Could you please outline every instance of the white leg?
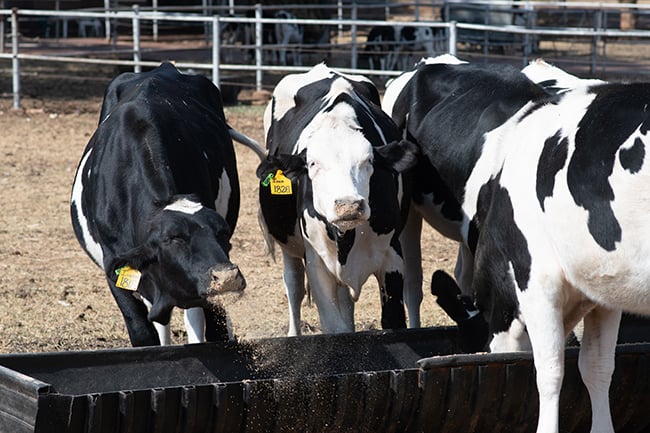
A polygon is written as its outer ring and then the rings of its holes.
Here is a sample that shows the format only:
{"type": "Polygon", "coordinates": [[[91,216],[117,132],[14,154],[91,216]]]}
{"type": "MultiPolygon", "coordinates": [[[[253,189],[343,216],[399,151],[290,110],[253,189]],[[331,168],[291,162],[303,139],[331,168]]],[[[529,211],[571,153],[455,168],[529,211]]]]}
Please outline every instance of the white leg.
{"type": "Polygon", "coordinates": [[[288,336],[296,336],[301,334],[300,324],[301,320],[301,305],[305,295],[305,288],[304,275],[305,271],[304,264],[302,259],[293,257],[287,254],[283,250],[283,273],[285,288],[288,300],[289,310],[289,327],[288,336]]]}
{"type": "Polygon", "coordinates": [[[549,291],[539,286],[531,279],[525,292],[519,297],[521,310],[526,324],[532,347],[536,372],[537,386],[539,394],[539,413],[537,433],[559,433],[559,399],[564,373],[564,362],[565,338],[562,312],[559,307],[560,302],[552,299],[549,295],[549,291]]]}
{"type": "Polygon", "coordinates": [[[462,295],[473,297],[472,289],[473,271],[474,258],[468,246],[460,242],[456,265],[454,271],[454,273],[457,283],[461,290],[462,295]]]}
{"type": "Polygon", "coordinates": [[[621,316],[621,310],[612,310],[602,307],[596,307],[584,317],[584,332],[579,355],[579,369],[583,380],[590,396],[592,411],[592,433],[614,433],[609,402],[609,389],[615,365],[615,349],[621,316]]]}
{"type": "Polygon", "coordinates": [[[421,240],[422,218],[420,214],[411,206],[406,224],[400,236],[400,241],[402,248],[404,263],[404,288],[403,297],[407,308],[409,324],[409,328],[419,328],[421,325],[420,308],[423,297],[422,281],[423,277],[421,250],[421,240]]]}
{"type": "Polygon", "coordinates": [[[322,334],[335,333],[354,332],[354,323],[350,323],[349,303],[351,302],[349,290],[345,290],[343,294],[339,289],[337,282],[329,272],[318,254],[308,247],[305,252],[306,262],[306,271],[312,295],[318,309],[321,324],[322,334]]]}
{"type": "Polygon", "coordinates": [[[189,308],[184,311],[184,322],[189,344],[205,342],[205,315],[202,308],[189,308]]]}

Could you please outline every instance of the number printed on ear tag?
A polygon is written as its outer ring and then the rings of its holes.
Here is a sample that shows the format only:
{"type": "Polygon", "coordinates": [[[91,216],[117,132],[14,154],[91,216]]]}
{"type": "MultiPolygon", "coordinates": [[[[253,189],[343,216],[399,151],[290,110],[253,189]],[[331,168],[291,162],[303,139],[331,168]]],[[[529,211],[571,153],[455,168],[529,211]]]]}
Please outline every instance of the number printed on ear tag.
{"type": "Polygon", "coordinates": [[[276,174],[270,181],[271,195],[292,195],[292,184],[290,179],[285,176],[281,170],[277,170],[276,174]]]}
{"type": "Polygon", "coordinates": [[[136,291],[138,287],[139,282],[142,275],[141,272],[128,266],[125,266],[116,270],[118,274],[118,278],[116,282],[116,286],[123,289],[132,291],[136,291]]]}

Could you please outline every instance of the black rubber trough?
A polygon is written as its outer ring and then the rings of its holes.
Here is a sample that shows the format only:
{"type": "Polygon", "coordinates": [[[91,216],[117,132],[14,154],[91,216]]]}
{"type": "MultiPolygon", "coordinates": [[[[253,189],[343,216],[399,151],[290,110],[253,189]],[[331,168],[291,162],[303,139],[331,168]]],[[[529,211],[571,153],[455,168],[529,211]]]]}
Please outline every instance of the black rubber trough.
{"type": "MultiPolygon", "coordinates": [[[[531,354],[459,354],[456,327],[395,331],[378,331],[332,336],[323,335],[259,340],[248,342],[74,352],[0,355],[0,432],[94,433],[99,432],[373,432],[535,432],[538,400],[531,354]],[[418,368],[417,360],[435,355],[439,358],[425,368],[418,368]]],[[[616,432],[647,432],[650,428],[650,343],[618,344],[616,368],[610,393],[616,432]]],[[[561,432],[589,432],[591,407],[577,370],[577,347],[566,351],[566,374],[561,401],[561,432]]],[[[623,327],[619,342],[644,340],[650,329],[645,323],[623,327]]]]}

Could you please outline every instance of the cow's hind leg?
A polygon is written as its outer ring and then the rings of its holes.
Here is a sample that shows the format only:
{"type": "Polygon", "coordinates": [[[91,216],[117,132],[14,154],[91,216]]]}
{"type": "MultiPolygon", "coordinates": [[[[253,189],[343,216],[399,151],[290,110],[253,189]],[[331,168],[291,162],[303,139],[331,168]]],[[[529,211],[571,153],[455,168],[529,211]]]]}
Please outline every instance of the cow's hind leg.
{"type": "Polygon", "coordinates": [[[187,340],[189,344],[197,343],[201,343],[205,341],[205,315],[202,308],[189,308],[184,310],[184,323],[187,334],[187,340]]]}
{"type": "Polygon", "coordinates": [[[621,311],[608,309],[604,307],[596,307],[584,317],[584,332],[579,354],[579,369],[583,380],[590,396],[592,411],[592,433],[614,433],[609,402],[609,388],[615,365],[615,349],[621,316],[621,311]]]}
{"type": "Polygon", "coordinates": [[[296,336],[301,334],[301,305],[305,295],[305,282],[304,278],[305,272],[304,263],[302,259],[293,257],[283,251],[283,275],[286,293],[287,294],[289,309],[289,325],[288,336],[296,336]]]}
{"type": "Polygon", "coordinates": [[[421,324],[420,308],[423,297],[423,293],[422,284],[423,276],[421,252],[421,241],[422,219],[421,215],[411,206],[406,224],[400,236],[400,240],[404,261],[404,281],[403,296],[407,307],[409,323],[409,328],[419,328],[421,324]]]}
{"type": "Polygon", "coordinates": [[[525,291],[519,293],[520,306],[526,325],[533,351],[534,363],[536,370],[536,379],[539,396],[539,412],[537,433],[557,433],[559,429],[559,398],[564,375],[565,336],[560,296],[557,292],[530,281],[525,291]]]}

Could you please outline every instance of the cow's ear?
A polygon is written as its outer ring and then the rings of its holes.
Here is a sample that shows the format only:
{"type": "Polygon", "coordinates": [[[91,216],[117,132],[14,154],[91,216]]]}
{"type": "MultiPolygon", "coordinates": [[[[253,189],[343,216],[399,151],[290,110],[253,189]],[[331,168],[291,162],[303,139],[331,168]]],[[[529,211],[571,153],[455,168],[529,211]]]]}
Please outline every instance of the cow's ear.
{"type": "Polygon", "coordinates": [[[401,140],[392,142],[385,145],[374,148],[376,162],[399,173],[407,170],[416,164],[419,152],[418,147],[413,143],[407,140],[401,140]]]}
{"type": "Polygon", "coordinates": [[[154,251],[150,246],[144,245],[133,248],[122,254],[117,255],[111,262],[109,267],[105,270],[113,280],[117,279],[112,277],[117,275],[116,271],[124,266],[128,266],[134,269],[141,271],[149,265],[156,261],[156,255],[154,251]]]}
{"type": "Polygon", "coordinates": [[[260,180],[264,180],[269,174],[274,173],[278,170],[282,170],[287,177],[297,177],[306,172],[306,152],[304,149],[300,154],[294,155],[283,154],[270,156],[265,160],[261,162],[256,171],[256,175],[260,180]]]}

